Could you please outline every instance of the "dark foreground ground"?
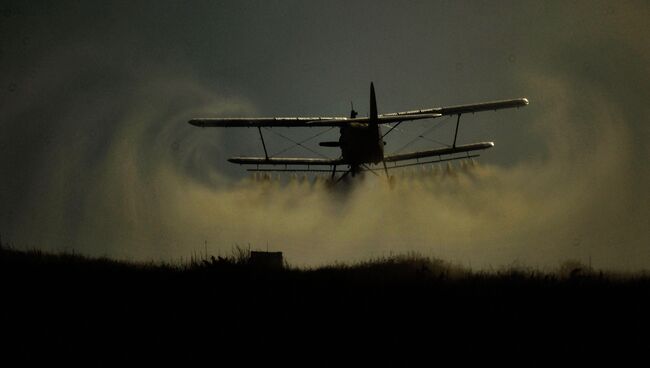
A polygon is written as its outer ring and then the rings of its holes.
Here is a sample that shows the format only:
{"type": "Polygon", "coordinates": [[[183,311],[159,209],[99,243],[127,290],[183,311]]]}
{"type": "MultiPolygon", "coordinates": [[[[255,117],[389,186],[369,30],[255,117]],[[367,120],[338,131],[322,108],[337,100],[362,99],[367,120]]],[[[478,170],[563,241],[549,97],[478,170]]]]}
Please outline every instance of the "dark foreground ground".
{"type": "Polygon", "coordinates": [[[438,366],[448,357],[456,365],[471,362],[511,362],[526,366],[541,362],[563,366],[567,358],[580,362],[614,358],[618,363],[639,356],[646,362],[650,338],[650,278],[641,275],[621,277],[573,269],[559,276],[530,271],[510,270],[487,274],[473,273],[449,266],[442,261],[412,257],[399,257],[350,266],[336,266],[310,270],[271,270],[250,266],[243,255],[229,259],[191,263],[183,266],[134,264],[101,259],[90,259],[70,254],[52,255],[1,248],[0,253],[2,348],[0,359],[24,362],[76,362],[91,366],[108,364],[207,363],[213,366],[235,359],[236,365],[263,364],[337,365],[381,363],[398,366],[415,365],[416,361],[438,366]]]}

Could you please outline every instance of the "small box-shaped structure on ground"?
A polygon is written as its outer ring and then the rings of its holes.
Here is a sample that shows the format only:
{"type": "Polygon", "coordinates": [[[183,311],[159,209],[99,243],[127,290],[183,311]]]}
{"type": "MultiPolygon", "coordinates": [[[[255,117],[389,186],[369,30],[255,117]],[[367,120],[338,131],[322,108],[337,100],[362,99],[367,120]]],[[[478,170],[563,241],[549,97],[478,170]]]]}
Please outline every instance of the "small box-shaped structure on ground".
{"type": "Polygon", "coordinates": [[[282,269],[284,265],[282,252],[251,251],[250,254],[250,259],[249,261],[250,265],[258,268],[271,269],[282,269]]]}

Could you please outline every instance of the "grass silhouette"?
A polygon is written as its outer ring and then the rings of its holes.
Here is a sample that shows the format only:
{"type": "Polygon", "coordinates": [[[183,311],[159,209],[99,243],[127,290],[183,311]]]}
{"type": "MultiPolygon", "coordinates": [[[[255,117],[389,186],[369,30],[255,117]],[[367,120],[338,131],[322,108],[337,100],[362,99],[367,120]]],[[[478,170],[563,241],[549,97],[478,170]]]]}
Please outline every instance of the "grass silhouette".
{"type": "Polygon", "coordinates": [[[629,331],[642,331],[648,327],[650,279],[644,274],[617,275],[594,271],[574,261],[564,263],[556,272],[544,272],[518,267],[477,273],[438,259],[411,254],[379,258],[353,264],[335,264],[306,270],[287,265],[282,269],[263,269],[250,264],[248,251],[237,247],[229,257],[195,256],[179,264],[123,262],[104,258],[90,258],[74,253],[51,254],[39,251],[21,251],[5,247],[0,248],[0,276],[2,280],[2,327],[6,341],[2,349],[26,361],[91,361],[114,364],[139,358],[147,364],[179,360],[185,364],[195,361],[213,361],[216,356],[236,358],[241,363],[293,356],[298,351],[312,355],[313,362],[337,364],[343,356],[354,355],[365,364],[375,361],[406,365],[429,354],[516,357],[534,355],[548,357],[567,354],[581,356],[590,352],[641,352],[648,341],[629,331]]]}

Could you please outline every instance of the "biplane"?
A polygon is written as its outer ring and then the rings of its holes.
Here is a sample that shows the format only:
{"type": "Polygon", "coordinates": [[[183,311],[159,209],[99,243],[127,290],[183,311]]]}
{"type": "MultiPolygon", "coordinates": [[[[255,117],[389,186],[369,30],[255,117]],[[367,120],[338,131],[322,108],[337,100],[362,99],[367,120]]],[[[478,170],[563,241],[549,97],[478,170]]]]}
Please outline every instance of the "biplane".
{"type": "Polygon", "coordinates": [[[376,174],[374,165],[382,165],[388,179],[390,169],[438,162],[477,157],[476,151],[485,150],[494,147],[494,142],[480,142],[460,145],[456,145],[461,115],[471,113],[527,106],[530,102],[525,98],[513,99],[444,107],[439,107],[383,114],[378,113],[374,86],[371,82],[369,116],[360,118],[352,105],[350,117],[282,117],[260,118],[193,118],[188,123],[198,127],[245,127],[258,129],[265,157],[232,157],[227,160],[232,163],[253,166],[247,171],[314,172],[331,172],[331,179],[337,182],[349,175],[354,176],[363,171],[371,171],[376,174]],[[324,127],[339,128],[340,134],[338,141],[319,142],[320,147],[339,147],[341,155],[334,158],[299,157],[271,157],[268,153],[262,129],[275,127],[324,127]],[[456,125],[452,144],[442,148],[389,155],[384,154],[385,137],[403,123],[410,121],[439,118],[444,116],[456,116],[456,125]],[[387,131],[382,133],[382,126],[387,127],[387,131]],[[337,172],[342,174],[337,178],[337,172]]]}

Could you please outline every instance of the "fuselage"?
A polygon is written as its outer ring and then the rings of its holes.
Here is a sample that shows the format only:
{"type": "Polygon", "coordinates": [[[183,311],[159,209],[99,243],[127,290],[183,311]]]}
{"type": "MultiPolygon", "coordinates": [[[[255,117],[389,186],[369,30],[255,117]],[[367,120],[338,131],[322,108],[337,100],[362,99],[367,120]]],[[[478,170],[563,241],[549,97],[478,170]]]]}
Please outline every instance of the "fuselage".
{"type": "Polygon", "coordinates": [[[374,124],[351,124],[340,127],[340,135],[339,142],[343,159],[352,166],[357,166],[367,163],[378,163],[383,160],[384,152],[384,144],[381,131],[379,124],[374,124]]]}

